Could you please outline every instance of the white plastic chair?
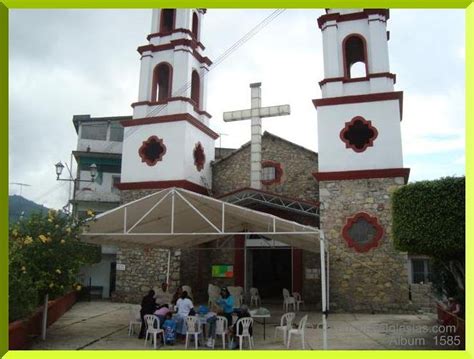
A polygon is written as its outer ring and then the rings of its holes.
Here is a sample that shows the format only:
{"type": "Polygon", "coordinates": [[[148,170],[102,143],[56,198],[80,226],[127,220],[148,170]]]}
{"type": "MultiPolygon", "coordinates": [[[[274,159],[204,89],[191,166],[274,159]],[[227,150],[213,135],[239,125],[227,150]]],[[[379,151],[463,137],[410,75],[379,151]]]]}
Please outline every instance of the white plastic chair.
{"type": "Polygon", "coordinates": [[[250,289],[250,304],[251,306],[255,304],[255,306],[261,305],[261,300],[258,289],[253,287],[251,288],[250,289]]]}
{"type": "Polygon", "coordinates": [[[240,300],[240,303],[239,308],[241,304],[244,303],[244,291],[243,287],[239,286],[235,287],[237,288],[237,296],[238,296],[240,300]]]}
{"type": "Polygon", "coordinates": [[[234,299],[234,308],[240,308],[241,304],[241,293],[242,293],[240,289],[242,287],[228,286],[227,289],[234,299]]]}
{"type": "Polygon", "coordinates": [[[253,336],[251,335],[250,334],[249,330],[252,325],[253,327],[253,318],[247,317],[243,317],[245,318],[241,318],[236,322],[235,326],[236,330],[236,335],[239,339],[239,349],[242,350],[243,346],[243,340],[245,337],[248,338],[249,344],[249,348],[252,349],[254,348],[253,336]],[[243,329],[240,332],[239,334],[239,329],[243,329]]]}
{"type": "Polygon", "coordinates": [[[193,299],[192,289],[191,287],[187,285],[183,285],[182,288],[182,290],[187,292],[189,297],[192,299],[193,299]]]}
{"type": "Polygon", "coordinates": [[[287,348],[290,348],[291,336],[294,335],[300,335],[301,337],[302,345],[302,349],[305,349],[305,330],[306,324],[308,317],[308,315],[304,315],[306,316],[303,316],[298,325],[298,329],[290,329],[288,332],[288,337],[287,348]]]}
{"type": "Polygon", "coordinates": [[[296,302],[294,297],[290,296],[289,292],[285,287],[283,290],[283,310],[284,308],[285,312],[289,312],[289,307],[292,306],[293,306],[293,310],[296,311],[296,302]]]}
{"type": "Polygon", "coordinates": [[[296,310],[299,311],[300,309],[300,304],[303,304],[304,307],[304,300],[302,298],[300,293],[298,292],[293,292],[292,294],[295,299],[296,305],[296,310]]]}
{"type": "Polygon", "coordinates": [[[185,349],[187,349],[188,348],[189,336],[193,336],[194,337],[195,345],[195,349],[198,349],[198,338],[200,334],[202,338],[202,334],[201,325],[200,326],[199,323],[198,318],[195,316],[187,316],[186,319],[187,331],[186,329],[185,349]]]}
{"type": "Polygon", "coordinates": [[[154,349],[156,349],[157,337],[158,334],[161,334],[163,342],[164,347],[165,345],[164,333],[163,329],[160,329],[160,322],[157,316],[148,314],[144,316],[144,318],[146,325],[145,343],[143,344],[146,346],[149,334],[150,335],[152,335],[153,345],[154,343],[154,349]]]}
{"type": "Polygon", "coordinates": [[[276,326],[275,329],[275,339],[276,339],[278,331],[282,331],[283,335],[283,342],[285,346],[287,342],[287,335],[289,330],[292,329],[292,323],[294,319],[296,314],[294,312],[290,312],[282,315],[280,322],[280,326],[276,326]]]}
{"type": "Polygon", "coordinates": [[[208,286],[208,297],[209,295],[208,304],[209,308],[212,308],[212,305],[215,304],[220,297],[220,288],[210,283],[208,286]]]}
{"type": "Polygon", "coordinates": [[[219,336],[223,337],[222,338],[222,344],[224,350],[225,348],[225,337],[227,334],[228,325],[228,321],[226,317],[221,316],[217,316],[216,325],[216,337],[219,336]]]}
{"type": "Polygon", "coordinates": [[[138,306],[130,305],[129,310],[129,326],[128,335],[130,336],[135,333],[134,327],[136,326],[141,327],[140,306],[138,306]]]}

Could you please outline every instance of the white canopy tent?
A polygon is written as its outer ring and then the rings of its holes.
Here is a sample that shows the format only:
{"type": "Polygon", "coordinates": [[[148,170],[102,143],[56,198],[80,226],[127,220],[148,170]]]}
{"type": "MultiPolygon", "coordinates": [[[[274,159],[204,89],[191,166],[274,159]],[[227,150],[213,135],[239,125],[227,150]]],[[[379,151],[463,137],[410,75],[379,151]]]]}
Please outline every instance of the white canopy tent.
{"type": "Polygon", "coordinates": [[[307,226],[272,215],[221,201],[217,199],[199,194],[180,188],[168,188],[157,192],[98,215],[89,222],[82,235],[83,240],[90,243],[124,246],[140,246],[164,248],[188,248],[229,235],[256,234],[316,253],[320,253],[321,259],[321,277],[323,324],[323,345],[326,349],[326,310],[327,306],[326,275],[324,235],[318,228],[307,226]]]}

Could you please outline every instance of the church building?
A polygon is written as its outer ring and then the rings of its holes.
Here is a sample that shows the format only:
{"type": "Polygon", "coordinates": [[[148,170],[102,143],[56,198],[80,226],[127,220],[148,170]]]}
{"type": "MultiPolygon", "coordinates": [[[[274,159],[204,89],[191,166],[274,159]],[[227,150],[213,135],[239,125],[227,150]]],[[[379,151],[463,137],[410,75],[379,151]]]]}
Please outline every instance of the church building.
{"type": "MultiPolygon", "coordinates": [[[[82,138],[81,149],[75,158],[103,158],[97,165],[102,178],[110,178],[106,190],[116,195],[100,197],[114,200],[115,205],[128,203],[165,188],[178,187],[323,230],[327,243],[330,310],[393,312],[412,309],[410,299],[409,256],[395,249],[391,235],[391,193],[408,181],[409,169],[403,167],[401,131],[403,92],[394,90],[396,75],[390,72],[388,49],[389,33],[386,29],[390,11],[383,9],[328,9],[317,21],[323,39],[324,78],[320,80],[321,98],[313,100],[319,148],[317,153],[268,132],[261,133],[261,117],[289,114],[289,107],[260,108],[260,83],[251,84],[252,109],[229,113],[228,120],[251,119],[251,140],[237,149],[215,148],[215,142],[219,135],[209,127],[211,115],[206,111],[207,74],[213,63],[205,54],[205,36],[200,27],[205,18],[206,9],[154,9],[152,17],[152,27],[146,44],[137,48],[140,55],[140,77],[137,102],[132,103],[133,116],[96,119],[95,123],[108,123],[108,136],[113,126],[123,126],[118,145],[110,145],[110,137],[104,137],[103,144],[82,138]]],[[[257,235],[248,235],[244,232],[192,247],[172,249],[170,258],[166,249],[122,246],[115,248],[109,295],[116,301],[138,302],[147,290],[166,280],[170,268],[169,282],[171,289],[183,284],[192,286],[195,302],[207,302],[208,284],[242,286],[246,291],[257,286],[263,299],[282,300],[282,288],[301,293],[306,303],[319,303],[321,299],[320,274],[320,256],[314,253],[257,235]],[[232,276],[214,277],[211,268],[223,265],[232,268],[232,276]]],[[[79,136],[94,119],[85,115],[74,117],[79,136]]],[[[88,191],[98,193],[98,185],[92,184],[88,191]]],[[[94,198],[91,194],[81,194],[78,198],[94,198]]]]}

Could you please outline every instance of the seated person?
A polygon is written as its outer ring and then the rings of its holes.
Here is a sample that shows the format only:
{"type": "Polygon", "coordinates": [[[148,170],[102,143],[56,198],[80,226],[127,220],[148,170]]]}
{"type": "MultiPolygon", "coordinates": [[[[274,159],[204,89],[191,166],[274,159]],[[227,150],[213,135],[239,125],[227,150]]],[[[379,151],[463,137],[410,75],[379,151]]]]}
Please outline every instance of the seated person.
{"type": "Polygon", "coordinates": [[[160,327],[163,328],[163,324],[166,319],[167,314],[171,312],[169,309],[167,304],[160,306],[154,313],[154,315],[156,315],[160,321],[160,327]]]}
{"type": "Polygon", "coordinates": [[[223,316],[227,318],[229,326],[230,325],[232,324],[232,316],[234,303],[234,299],[233,297],[228,290],[227,287],[223,287],[220,292],[221,298],[216,301],[216,304],[221,307],[221,309],[218,313],[223,316]]]}
{"type": "Polygon", "coordinates": [[[163,324],[164,336],[165,344],[168,345],[172,345],[175,343],[176,339],[176,323],[172,318],[172,314],[169,310],[165,317],[165,320],[163,324]]]}
{"type": "Polygon", "coordinates": [[[155,301],[154,296],[155,294],[153,290],[150,290],[147,295],[143,297],[141,304],[141,308],[140,313],[142,323],[139,335],[139,339],[141,339],[145,337],[145,323],[144,316],[148,314],[153,314],[157,308],[157,305],[155,301]]]}
{"type": "Polygon", "coordinates": [[[175,318],[176,322],[176,330],[177,334],[184,335],[186,334],[186,324],[185,320],[188,315],[194,314],[194,307],[193,303],[188,296],[188,293],[185,291],[183,291],[180,298],[176,301],[176,314],[175,318]]]}
{"type": "Polygon", "coordinates": [[[167,283],[163,282],[160,288],[158,288],[154,289],[155,293],[155,299],[158,304],[162,305],[171,303],[172,295],[168,291],[168,287],[167,283]]]}
{"type": "MultiPolygon", "coordinates": [[[[231,349],[235,349],[239,346],[236,339],[236,335],[241,333],[243,329],[241,324],[239,322],[238,328],[236,328],[239,319],[247,317],[251,317],[248,306],[244,304],[242,304],[239,311],[238,312],[238,318],[235,324],[231,325],[229,328],[229,343],[233,343],[233,345],[231,349]]],[[[249,333],[252,337],[253,333],[253,326],[252,324],[249,328],[249,333]]]]}

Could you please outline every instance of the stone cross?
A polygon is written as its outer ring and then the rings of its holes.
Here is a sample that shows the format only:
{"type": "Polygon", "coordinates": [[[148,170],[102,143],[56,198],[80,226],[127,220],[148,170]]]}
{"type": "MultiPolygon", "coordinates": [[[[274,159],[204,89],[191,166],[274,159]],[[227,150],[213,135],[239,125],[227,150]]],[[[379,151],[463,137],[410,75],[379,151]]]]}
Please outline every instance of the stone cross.
{"type": "Polygon", "coordinates": [[[269,117],[281,116],[290,114],[290,105],[285,105],[265,107],[261,107],[261,83],[250,83],[251,93],[251,109],[224,112],[223,117],[224,121],[227,122],[246,120],[251,119],[251,176],[250,180],[251,184],[251,188],[257,189],[261,189],[261,162],[262,158],[261,154],[262,122],[262,118],[269,117]]]}

